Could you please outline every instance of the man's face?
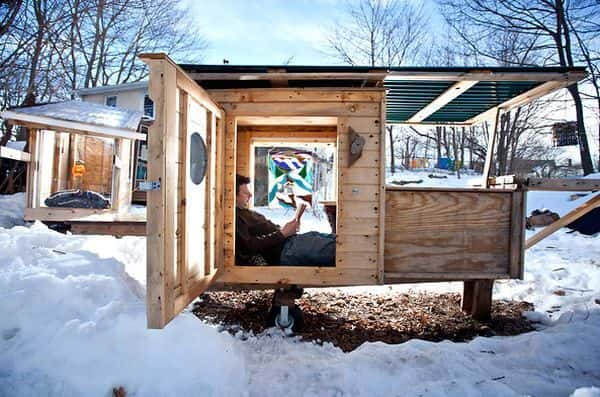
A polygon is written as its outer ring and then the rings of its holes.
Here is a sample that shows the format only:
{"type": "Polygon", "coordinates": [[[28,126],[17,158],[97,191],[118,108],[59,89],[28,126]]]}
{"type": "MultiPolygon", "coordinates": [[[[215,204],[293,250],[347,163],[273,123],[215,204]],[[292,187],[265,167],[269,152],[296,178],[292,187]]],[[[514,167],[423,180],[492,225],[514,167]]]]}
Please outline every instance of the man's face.
{"type": "Polygon", "coordinates": [[[239,192],[236,197],[236,203],[237,207],[242,208],[246,208],[252,196],[252,194],[249,189],[249,185],[248,184],[240,185],[239,192]]]}

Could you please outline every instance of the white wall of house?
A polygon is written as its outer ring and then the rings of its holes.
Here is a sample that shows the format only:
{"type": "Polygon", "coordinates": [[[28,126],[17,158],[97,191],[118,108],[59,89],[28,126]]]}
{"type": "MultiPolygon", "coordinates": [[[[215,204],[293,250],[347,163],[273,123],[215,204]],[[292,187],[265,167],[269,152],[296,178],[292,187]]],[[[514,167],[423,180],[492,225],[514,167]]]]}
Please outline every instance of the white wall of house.
{"type": "Polygon", "coordinates": [[[97,94],[81,95],[83,101],[106,105],[106,98],[110,96],[117,96],[117,107],[130,110],[143,111],[144,97],[148,92],[144,88],[139,90],[130,90],[122,92],[116,92],[97,94]]]}

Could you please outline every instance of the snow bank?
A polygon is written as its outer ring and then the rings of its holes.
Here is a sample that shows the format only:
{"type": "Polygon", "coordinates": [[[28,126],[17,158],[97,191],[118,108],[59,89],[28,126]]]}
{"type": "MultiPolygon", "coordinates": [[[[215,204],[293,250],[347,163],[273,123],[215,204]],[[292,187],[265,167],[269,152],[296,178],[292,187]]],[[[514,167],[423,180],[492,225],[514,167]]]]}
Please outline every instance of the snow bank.
{"type": "Polygon", "coordinates": [[[9,228],[18,225],[24,225],[23,217],[25,205],[25,193],[18,193],[11,195],[0,195],[0,228],[9,228]]]}
{"type": "MultiPolygon", "coordinates": [[[[189,395],[192,391],[198,395],[230,395],[243,388],[240,382],[245,372],[243,362],[232,348],[234,341],[228,335],[219,333],[212,327],[202,323],[189,313],[178,316],[164,331],[146,330],[144,287],[126,272],[125,265],[111,255],[125,257],[125,247],[134,248],[133,238],[123,241],[112,238],[101,238],[103,245],[83,237],[67,236],[53,232],[39,222],[28,228],[18,226],[11,229],[0,229],[0,319],[0,395],[31,396],[61,396],[106,395],[112,388],[121,384],[141,396],[189,395]]],[[[129,266],[145,267],[145,260],[129,266]]]]}
{"type": "MultiPolygon", "coordinates": [[[[162,331],[145,329],[145,239],[136,237],[76,236],[57,234],[38,222],[29,227],[13,226],[22,214],[24,195],[0,197],[0,216],[9,214],[0,227],[0,396],[108,396],[112,387],[123,385],[131,396],[391,396],[412,395],[435,396],[554,396],[595,397],[600,395],[600,306],[600,236],[590,237],[561,230],[527,252],[525,279],[495,282],[494,298],[527,300],[536,304],[536,311],[526,315],[540,323],[539,331],[512,337],[477,338],[469,343],[410,341],[400,345],[367,343],[351,353],[344,353],[330,344],[319,345],[284,336],[274,328],[261,335],[239,334],[235,337],[201,321],[188,312],[181,314],[162,331]]],[[[360,287],[363,292],[388,293],[402,289],[461,290],[460,282],[402,286],[360,287]]],[[[306,226],[323,222],[307,218],[306,226]]],[[[287,214],[274,214],[279,219],[287,219],[287,214]]],[[[564,195],[557,203],[567,206],[564,195]]]]}

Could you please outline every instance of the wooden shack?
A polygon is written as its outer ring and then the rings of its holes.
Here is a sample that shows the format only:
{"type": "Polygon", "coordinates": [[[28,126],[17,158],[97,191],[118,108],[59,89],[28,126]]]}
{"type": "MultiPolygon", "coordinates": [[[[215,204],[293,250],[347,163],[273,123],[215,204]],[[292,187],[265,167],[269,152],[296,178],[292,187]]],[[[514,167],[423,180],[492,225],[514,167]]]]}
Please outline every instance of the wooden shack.
{"type": "Polygon", "coordinates": [[[160,181],[161,189],[148,192],[148,326],[162,327],[197,295],[211,286],[264,286],[283,285],[322,286],[362,285],[415,281],[466,280],[465,308],[475,312],[485,310],[486,296],[491,300],[491,286],[494,279],[523,277],[525,195],[522,189],[492,189],[486,181],[492,154],[486,165],[486,175],[479,189],[385,188],[385,123],[470,125],[490,118],[496,126],[499,113],[582,79],[584,69],[453,69],[342,67],[299,67],[178,65],[163,54],[148,54],[141,57],[150,67],[149,93],[156,106],[156,119],[149,131],[149,179],[160,181]],[[252,174],[252,144],[261,141],[280,143],[307,142],[335,144],[337,242],[335,267],[248,266],[235,263],[235,174],[252,174]],[[190,144],[195,133],[202,137],[202,167],[207,171],[196,183],[186,176],[195,165],[190,157],[198,158],[190,144]],[[358,160],[350,161],[351,140],[358,136],[365,140],[358,160]]]}
{"type": "MultiPolygon", "coordinates": [[[[523,278],[523,260],[526,244],[524,231],[525,191],[531,189],[583,190],[599,185],[586,181],[553,182],[489,178],[495,139],[501,113],[585,78],[584,68],[419,68],[197,65],[178,65],[163,54],[145,54],[140,57],[149,67],[149,94],[155,105],[155,119],[148,131],[147,220],[144,232],[147,236],[147,311],[149,328],[162,328],[202,292],[210,288],[232,287],[313,286],[344,286],[426,281],[465,281],[463,308],[479,318],[489,314],[494,279],[523,278]],[[235,173],[252,175],[254,158],[252,148],[258,144],[286,145],[305,142],[335,146],[334,166],[335,195],[328,205],[335,219],[336,259],[334,267],[310,266],[251,266],[235,262],[235,173]],[[490,142],[480,187],[471,189],[443,188],[386,187],[385,182],[385,126],[390,124],[467,126],[491,120],[490,142]]],[[[598,199],[567,219],[600,205],[598,199]]],[[[31,216],[48,216],[46,209],[31,216]]]]}
{"type": "Polygon", "coordinates": [[[132,159],[133,141],[146,139],[144,134],[136,133],[142,113],[75,101],[68,101],[11,109],[2,112],[1,117],[11,124],[29,128],[28,153],[19,159],[28,163],[25,220],[38,220],[51,223],[60,222],[72,227],[72,231],[79,233],[120,234],[140,234],[139,224],[144,229],[145,217],[129,213],[131,203],[133,163],[132,159]],[[45,200],[54,193],[75,189],[97,193],[109,201],[109,208],[79,208],[53,207],[45,204],[45,200]],[[75,164],[83,165],[80,175],[74,175],[75,164]]]}

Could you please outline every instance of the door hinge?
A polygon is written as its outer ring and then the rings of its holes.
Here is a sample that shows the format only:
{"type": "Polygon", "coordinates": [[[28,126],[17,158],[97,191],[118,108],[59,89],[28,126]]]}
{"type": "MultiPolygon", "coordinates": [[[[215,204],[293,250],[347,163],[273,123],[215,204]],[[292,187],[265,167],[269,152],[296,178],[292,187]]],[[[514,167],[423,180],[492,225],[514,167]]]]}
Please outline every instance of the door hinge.
{"type": "Polygon", "coordinates": [[[161,185],[160,180],[156,181],[143,181],[139,182],[137,190],[142,191],[147,191],[160,190],[161,185]]]}

